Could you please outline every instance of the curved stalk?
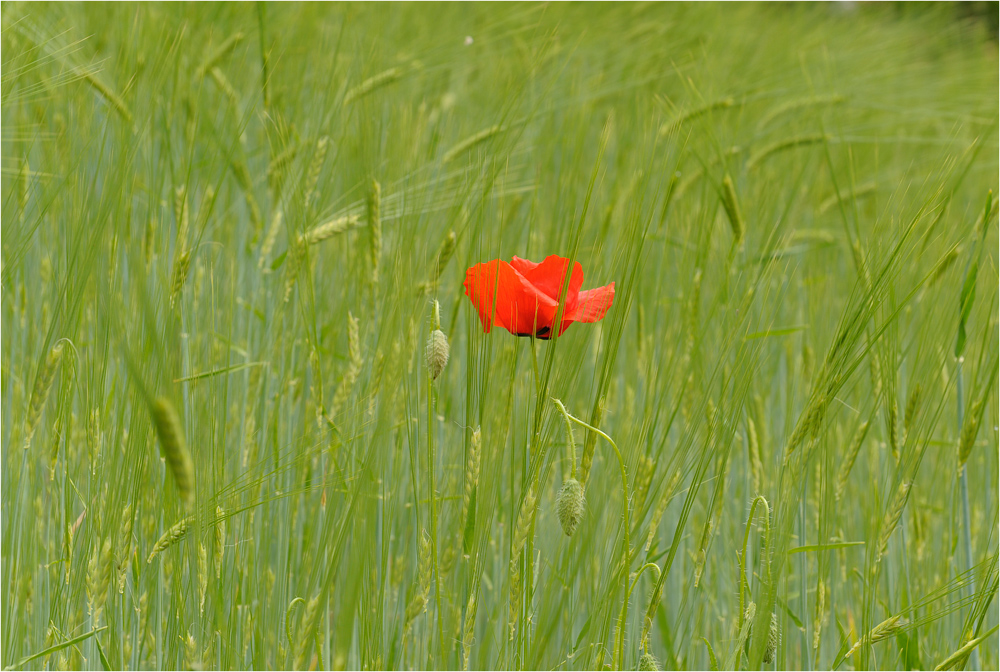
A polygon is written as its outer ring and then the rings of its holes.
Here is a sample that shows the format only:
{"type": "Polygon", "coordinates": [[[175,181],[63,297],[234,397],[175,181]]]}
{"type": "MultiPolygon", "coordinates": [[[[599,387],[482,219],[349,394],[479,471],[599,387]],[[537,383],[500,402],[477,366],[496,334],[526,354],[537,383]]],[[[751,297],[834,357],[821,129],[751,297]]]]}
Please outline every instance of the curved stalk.
{"type": "MultiPolygon", "coordinates": [[[[564,407],[559,403],[564,413],[570,420],[595,433],[603,438],[612,446],[619,464],[623,490],[623,515],[624,519],[623,546],[623,571],[627,578],[630,552],[630,539],[629,496],[626,470],[622,454],[613,440],[602,431],[577,418],[566,412],[564,407]]],[[[613,669],[619,669],[623,661],[625,628],[629,598],[626,578],[626,592],[623,602],[619,622],[618,632],[613,661],[613,669]]]]}

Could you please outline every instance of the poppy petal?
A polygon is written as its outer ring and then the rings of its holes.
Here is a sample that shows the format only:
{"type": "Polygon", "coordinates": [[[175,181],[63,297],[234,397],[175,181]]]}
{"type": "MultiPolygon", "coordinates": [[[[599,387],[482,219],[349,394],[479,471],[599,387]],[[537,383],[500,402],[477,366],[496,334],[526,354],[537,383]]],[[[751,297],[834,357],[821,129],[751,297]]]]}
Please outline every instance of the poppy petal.
{"type": "MultiPolygon", "coordinates": [[[[558,302],[563,288],[563,283],[569,263],[568,259],[555,255],[551,255],[538,264],[534,262],[514,256],[511,262],[511,266],[543,294],[558,302]]],[[[570,278],[566,296],[567,314],[575,305],[577,295],[583,283],[583,272],[582,265],[575,261],[570,278]]]]}
{"type": "Polygon", "coordinates": [[[602,319],[612,304],[614,297],[614,281],[609,285],[579,292],[577,304],[564,321],[572,321],[592,323],[602,319]]]}
{"type": "Polygon", "coordinates": [[[557,302],[541,292],[509,264],[501,260],[492,261],[475,265],[467,270],[465,284],[466,294],[473,303],[483,325],[484,331],[488,333],[494,325],[500,326],[515,334],[528,334],[538,330],[551,329],[557,308],[557,302]]]}

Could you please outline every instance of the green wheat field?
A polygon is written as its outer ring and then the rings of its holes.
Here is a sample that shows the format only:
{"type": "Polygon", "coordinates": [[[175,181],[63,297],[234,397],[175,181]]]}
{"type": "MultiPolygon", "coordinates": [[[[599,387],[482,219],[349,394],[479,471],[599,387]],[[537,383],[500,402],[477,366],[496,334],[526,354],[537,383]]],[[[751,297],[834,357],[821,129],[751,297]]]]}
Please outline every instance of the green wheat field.
{"type": "Polygon", "coordinates": [[[998,639],[998,42],[992,22],[953,5],[503,4],[44,4],[2,3],[2,661],[3,669],[713,669],[997,669],[998,639]],[[551,341],[484,329],[463,285],[468,267],[515,256],[538,261],[555,254],[581,263],[587,288],[615,284],[614,302],[602,321],[575,324],[551,341]]]}

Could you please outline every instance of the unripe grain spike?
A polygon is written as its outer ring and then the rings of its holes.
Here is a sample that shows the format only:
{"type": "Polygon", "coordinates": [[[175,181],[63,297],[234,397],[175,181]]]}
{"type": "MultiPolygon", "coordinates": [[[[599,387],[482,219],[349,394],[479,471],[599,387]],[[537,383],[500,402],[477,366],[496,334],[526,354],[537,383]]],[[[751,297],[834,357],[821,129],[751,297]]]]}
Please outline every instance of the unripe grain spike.
{"type": "Polygon", "coordinates": [[[182,424],[172,403],[166,397],[159,397],[152,402],[151,411],[166,461],[174,478],[181,501],[189,511],[193,508],[195,491],[195,477],[193,463],[186,443],[182,424]]]}
{"type": "Polygon", "coordinates": [[[156,556],[163,551],[181,540],[186,536],[194,522],[194,516],[192,515],[184,518],[176,523],[164,533],[156,543],[147,559],[147,564],[151,563],[156,556]]]}
{"type": "Polygon", "coordinates": [[[731,176],[727,174],[724,178],[722,183],[721,200],[732,230],[735,244],[740,244],[744,235],[745,227],[742,213],[739,204],[734,184],[731,176]]]}
{"type": "Polygon", "coordinates": [[[54,382],[56,372],[62,358],[63,342],[59,341],[51,349],[39,368],[27,410],[24,429],[24,450],[28,449],[54,382]]]}

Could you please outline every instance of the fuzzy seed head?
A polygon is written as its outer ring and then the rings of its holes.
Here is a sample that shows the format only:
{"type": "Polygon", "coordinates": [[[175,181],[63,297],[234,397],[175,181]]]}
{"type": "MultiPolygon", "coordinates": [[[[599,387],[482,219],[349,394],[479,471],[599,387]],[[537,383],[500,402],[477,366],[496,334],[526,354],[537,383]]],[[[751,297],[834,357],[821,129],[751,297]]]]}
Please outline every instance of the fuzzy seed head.
{"type": "Polygon", "coordinates": [[[585,496],[581,484],[575,479],[570,479],[565,481],[559,493],[557,501],[557,512],[560,523],[566,536],[572,536],[583,516],[585,504],[585,496]]]}
{"type": "Polygon", "coordinates": [[[653,654],[652,654],[647,651],[640,656],[639,665],[639,670],[649,672],[658,671],[660,668],[659,663],[653,654]]]}
{"type": "Polygon", "coordinates": [[[772,664],[774,661],[780,637],[776,615],[772,612],[768,638],[762,662],[766,664],[772,664]]]}
{"type": "Polygon", "coordinates": [[[432,379],[436,379],[441,373],[447,364],[449,357],[449,345],[446,335],[439,329],[435,329],[429,336],[426,347],[426,361],[427,367],[432,379]]]}

